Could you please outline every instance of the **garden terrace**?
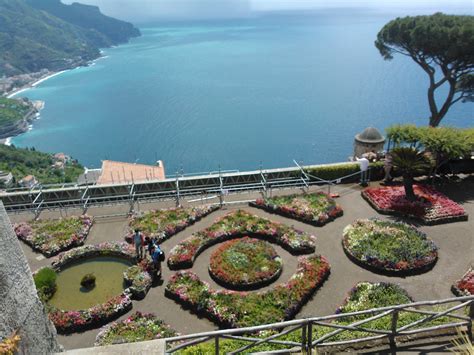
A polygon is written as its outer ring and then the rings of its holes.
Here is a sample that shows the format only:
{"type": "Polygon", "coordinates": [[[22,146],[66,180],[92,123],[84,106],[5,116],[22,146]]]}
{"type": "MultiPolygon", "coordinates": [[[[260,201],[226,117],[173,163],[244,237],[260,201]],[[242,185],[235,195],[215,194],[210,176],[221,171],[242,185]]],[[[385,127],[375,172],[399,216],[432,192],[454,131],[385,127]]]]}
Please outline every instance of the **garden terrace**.
{"type": "MultiPolygon", "coordinates": [[[[331,275],[298,313],[295,318],[313,317],[317,315],[334,315],[334,311],[341,305],[350,285],[363,281],[374,282],[391,282],[400,285],[416,301],[443,299],[452,297],[451,284],[465,273],[472,261],[473,249],[471,230],[474,230],[474,221],[429,226],[423,225],[419,227],[438,247],[438,260],[431,271],[408,278],[378,274],[357,266],[345,254],[341,244],[343,228],[356,220],[374,217],[389,220],[393,218],[378,213],[360,196],[361,188],[356,185],[331,185],[331,192],[341,196],[335,200],[344,207],[344,215],[320,228],[275,214],[270,214],[263,210],[250,207],[245,203],[230,205],[214,212],[160,244],[167,256],[174,247],[192,235],[211,227],[217,218],[222,218],[230,212],[240,209],[250,214],[301,230],[307,235],[317,235],[315,246],[317,253],[325,256],[331,263],[331,275]]],[[[135,311],[146,313],[154,312],[156,316],[181,334],[213,331],[218,327],[206,317],[198,317],[191,312],[182,309],[182,305],[165,296],[164,290],[168,281],[175,273],[163,263],[162,272],[163,284],[154,285],[143,300],[133,300],[133,310],[119,317],[117,322],[127,319],[135,311]]],[[[89,208],[87,213],[94,217],[94,223],[84,244],[90,245],[121,240],[128,226],[129,202],[122,204],[89,208]]],[[[441,193],[462,206],[468,215],[474,213],[474,177],[462,177],[458,181],[450,180],[435,187],[441,193]]],[[[214,245],[203,251],[193,264],[190,270],[217,291],[223,290],[208,274],[210,256],[220,245],[214,245]]],[[[60,335],[58,340],[67,349],[83,348],[93,345],[100,329],[96,328],[66,336],[60,335]]],[[[297,259],[277,244],[272,244],[285,265],[277,283],[286,283],[297,270],[297,259]]],[[[50,265],[50,261],[24,244],[20,243],[32,270],[36,270],[43,266],[50,265]]],[[[161,209],[168,209],[175,206],[175,200],[155,202],[135,202],[134,209],[142,211],[161,209]]],[[[82,215],[83,209],[68,208],[67,210],[43,210],[40,215],[41,219],[58,219],[61,215],[82,215]]],[[[225,201],[231,203],[244,200],[255,200],[262,197],[262,193],[246,193],[225,195],[225,201]]],[[[34,214],[10,213],[9,217],[14,222],[28,221],[34,219],[34,214]]],[[[288,189],[284,191],[273,190],[273,195],[301,193],[301,189],[288,189]]],[[[185,208],[199,205],[200,201],[191,202],[184,196],[180,201],[185,208]]],[[[273,289],[271,284],[251,293],[263,292],[273,289]]],[[[307,191],[311,193],[320,191],[315,187],[310,187],[307,191]]],[[[207,202],[219,202],[218,198],[204,200],[207,202]]],[[[221,344],[226,340],[220,338],[221,344]]],[[[372,188],[377,184],[371,183],[372,188]]]]}
{"type": "Polygon", "coordinates": [[[295,229],[286,225],[253,215],[243,210],[239,210],[229,213],[222,218],[218,219],[212,226],[191,236],[177,245],[172,249],[168,258],[168,266],[173,270],[191,267],[196,257],[205,249],[213,245],[229,239],[237,238],[247,236],[258,238],[276,243],[280,245],[293,254],[301,254],[314,252],[315,248],[315,237],[295,229]]]}
{"type": "Polygon", "coordinates": [[[29,245],[36,251],[40,252],[47,257],[55,256],[59,253],[84,244],[84,242],[88,235],[94,219],[88,215],[76,216],[58,219],[34,220],[34,221],[15,223],[14,228],[17,237],[29,245]]]}
{"type": "Polygon", "coordinates": [[[344,228],[342,244],[345,251],[349,258],[356,263],[373,271],[396,275],[411,275],[428,271],[433,267],[437,260],[438,256],[437,248],[431,240],[427,238],[425,234],[413,227],[404,223],[391,222],[374,219],[361,219],[344,228]]]}
{"type": "Polygon", "coordinates": [[[327,194],[322,192],[307,194],[281,196],[256,200],[256,202],[251,202],[250,205],[251,206],[263,209],[271,213],[275,213],[292,218],[317,226],[322,226],[338,217],[342,216],[343,212],[342,208],[336,204],[335,200],[327,194]]]}
{"type": "Polygon", "coordinates": [[[181,271],[172,276],[165,289],[167,296],[214,321],[217,325],[225,327],[243,327],[292,319],[312,295],[319,288],[329,275],[330,267],[325,258],[317,255],[298,257],[298,270],[287,283],[280,284],[268,291],[251,293],[222,290],[213,290],[208,283],[200,280],[197,275],[189,271],[181,271]]]}
{"type": "Polygon", "coordinates": [[[410,217],[419,220],[428,225],[447,223],[468,220],[468,215],[464,208],[433,188],[425,185],[414,184],[414,192],[417,197],[417,201],[411,201],[406,198],[403,186],[390,186],[374,188],[368,188],[363,191],[362,195],[373,208],[378,212],[382,214],[386,214],[410,217]]]}
{"type": "Polygon", "coordinates": [[[206,207],[183,208],[177,208],[157,210],[148,211],[131,216],[129,222],[128,230],[126,236],[127,242],[131,243],[133,235],[135,230],[138,229],[147,237],[156,238],[158,243],[161,243],[175,234],[183,230],[219,208],[218,206],[204,206],[206,207]]]}
{"type": "Polygon", "coordinates": [[[175,336],[179,334],[152,313],[144,314],[140,312],[136,312],[124,320],[107,325],[102,328],[96,338],[95,346],[101,346],[115,344],[127,343],[151,340],[175,336]]]}

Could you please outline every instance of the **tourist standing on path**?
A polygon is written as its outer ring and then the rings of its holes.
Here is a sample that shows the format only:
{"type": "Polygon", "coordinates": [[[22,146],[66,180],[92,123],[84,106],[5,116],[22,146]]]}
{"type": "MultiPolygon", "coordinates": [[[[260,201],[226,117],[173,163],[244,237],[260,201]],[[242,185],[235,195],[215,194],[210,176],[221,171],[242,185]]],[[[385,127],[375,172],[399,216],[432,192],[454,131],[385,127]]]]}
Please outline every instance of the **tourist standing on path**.
{"type": "Polygon", "coordinates": [[[164,254],[159,245],[153,245],[152,250],[152,255],[151,253],[154,268],[153,277],[157,276],[161,276],[161,262],[164,258],[164,254]]]}
{"type": "Polygon", "coordinates": [[[367,186],[368,182],[368,175],[369,161],[367,158],[363,157],[361,158],[356,158],[360,165],[361,176],[360,183],[361,186],[367,186]]]}
{"type": "Polygon", "coordinates": [[[139,229],[135,229],[135,233],[133,239],[135,247],[137,258],[139,260],[143,259],[144,253],[144,240],[143,235],[140,231],[139,229]]]}

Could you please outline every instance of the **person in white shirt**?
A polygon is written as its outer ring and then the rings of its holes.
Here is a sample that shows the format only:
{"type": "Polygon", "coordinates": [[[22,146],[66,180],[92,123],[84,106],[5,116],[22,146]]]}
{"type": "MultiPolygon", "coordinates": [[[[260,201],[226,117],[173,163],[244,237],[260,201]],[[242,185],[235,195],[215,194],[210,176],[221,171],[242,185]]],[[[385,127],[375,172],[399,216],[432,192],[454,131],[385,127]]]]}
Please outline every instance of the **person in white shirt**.
{"type": "Polygon", "coordinates": [[[356,158],[360,165],[361,176],[360,183],[361,186],[367,186],[368,182],[368,177],[369,161],[367,158],[363,157],[361,158],[356,158]]]}

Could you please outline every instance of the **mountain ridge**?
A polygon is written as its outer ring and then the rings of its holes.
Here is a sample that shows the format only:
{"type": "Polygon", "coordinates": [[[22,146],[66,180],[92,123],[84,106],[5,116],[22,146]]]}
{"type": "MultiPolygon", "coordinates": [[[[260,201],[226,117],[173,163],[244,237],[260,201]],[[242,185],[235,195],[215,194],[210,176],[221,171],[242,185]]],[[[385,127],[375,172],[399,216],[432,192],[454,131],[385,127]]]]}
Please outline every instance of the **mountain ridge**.
{"type": "Polygon", "coordinates": [[[79,4],[69,5],[62,4],[59,0],[0,0],[0,77],[36,72],[45,69],[52,71],[57,71],[67,69],[84,64],[100,56],[100,48],[107,47],[127,42],[131,38],[139,36],[140,32],[132,24],[103,15],[97,7],[79,4]]]}

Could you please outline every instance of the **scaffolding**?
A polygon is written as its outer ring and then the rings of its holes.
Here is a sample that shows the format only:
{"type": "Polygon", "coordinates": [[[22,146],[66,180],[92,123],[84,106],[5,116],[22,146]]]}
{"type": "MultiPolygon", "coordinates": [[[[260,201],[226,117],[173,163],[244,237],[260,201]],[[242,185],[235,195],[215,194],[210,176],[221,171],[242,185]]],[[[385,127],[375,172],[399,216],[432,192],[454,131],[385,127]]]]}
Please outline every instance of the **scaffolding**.
{"type": "Polygon", "coordinates": [[[288,188],[300,188],[305,192],[310,186],[319,185],[326,185],[330,193],[331,186],[356,179],[359,172],[331,180],[326,180],[308,173],[310,169],[321,166],[303,166],[295,161],[295,167],[272,169],[262,169],[254,171],[220,171],[194,176],[184,176],[177,173],[175,177],[162,180],[117,184],[99,185],[66,185],[57,187],[53,186],[36,186],[28,190],[16,190],[0,195],[7,211],[12,212],[19,212],[24,211],[33,212],[37,217],[44,209],[69,208],[82,208],[85,213],[90,206],[103,206],[117,204],[129,204],[131,213],[136,203],[175,200],[176,206],[180,206],[183,198],[196,201],[210,200],[209,196],[218,197],[220,205],[231,203],[224,200],[226,196],[243,192],[261,192],[264,196],[271,195],[273,190],[288,188]]]}

